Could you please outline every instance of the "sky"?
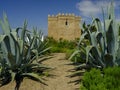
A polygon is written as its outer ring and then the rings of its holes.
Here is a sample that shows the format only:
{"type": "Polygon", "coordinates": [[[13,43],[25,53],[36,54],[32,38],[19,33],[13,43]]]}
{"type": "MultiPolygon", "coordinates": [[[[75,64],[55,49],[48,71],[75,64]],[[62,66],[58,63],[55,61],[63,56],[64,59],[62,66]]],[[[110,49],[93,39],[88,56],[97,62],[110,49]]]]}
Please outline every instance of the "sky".
{"type": "MultiPolygon", "coordinates": [[[[37,30],[42,30],[42,31],[46,36],[47,34],[48,26],[47,18],[48,20],[48,14],[52,15],[57,15],[59,13],[73,13],[78,16],[81,16],[82,20],[88,23],[90,23],[91,19],[92,16],[102,18],[102,13],[101,7],[103,7],[105,9],[108,4],[111,0],[0,0],[0,19],[2,19],[3,15],[3,13],[6,13],[8,17],[9,22],[11,26],[11,28],[16,28],[22,26],[23,26],[24,21],[27,20],[28,22],[28,29],[33,29],[31,28],[36,27],[39,29],[37,30]]],[[[115,9],[116,18],[119,22],[120,20],[120,0],[114,0],[115,4],[114,3],[115,9]]]]}

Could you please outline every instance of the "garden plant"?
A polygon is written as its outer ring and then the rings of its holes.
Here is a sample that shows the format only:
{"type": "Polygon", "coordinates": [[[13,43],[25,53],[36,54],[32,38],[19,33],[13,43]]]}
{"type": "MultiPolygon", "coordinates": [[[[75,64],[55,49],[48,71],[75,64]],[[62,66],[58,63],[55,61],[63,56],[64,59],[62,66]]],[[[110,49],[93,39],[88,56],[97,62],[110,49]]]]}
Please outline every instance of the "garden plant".
{"type": "MultiPolygon", "coordinates": [[[[83,75],[84,71],[89,71],[90,70],[93,68],[96,68],[101,70],[102,72],[104,68],[112,67],[116,66],[120,66],[120,39],[119,32],[120,24],[116,21],[114,13],[114,4],[112,1],[108,7],[108,9],[107,13],[104,13],[104,10],[102,10],[103,16],[103,21],[102,21],[98,18],[94,18],[93,16],[92,23],[88,25],[87,25],[84,23],[83,22],[82,29],[82,34],[79,41],[77,49],[71,56],[70,59],[71,59],[77,55],[79,56],[78,60],[82,62],[75,62],[73,63],[77,65],[75,69],[74,68],[75,73],[72,75],[70,76],[80,76],[81,74],[83,75]],[[85,70],[83,71],[80,70],[85,70]]],[[[88,89],[88,88],[84,90],[100,90],[98,89],[88,89]]],[[[108,90],[110,89],[106,89],[104,90],[108,90]]],[[[102,75],[101,73],[100,75],[102,75]]],[[[93,80],[92,78],[91,80],[93,80]]],[[[97,79],[97,76],[96,77],[97,79]]]]}
{"type": "Polygon", "coordinates": [[[50,48],[45,47],[46,43],[41,41],[42,38],[41,37],[42,34],[40,33],[38,34],[36,30],[37,29],[33,29],[34,32],[27,30],[27,23],[25,20],[23,27],[18,27],[17,29],[13,30],[11,28],[8,22],[7,16],[4,14],[3,22],[2,20],[0,20],[0,24],[2,28],[3,33],[4,34],[0,35],[0,86],[6,85],[7,84],[11,82],[11,81],[15,81],[16,83],[15,90],[19,90],[20,85],[24,78],[27,77],[30,79],[40,82],[44,84],[45,84],[43,81],[42,76],[44,76],[44,71],[48,69],[50,68],[41,64],[43,63],[38,62],[40,61],[38,60],[42,60],[37,58],[42,57],[44,56],[44,52],[45,52],[50,48]]]}

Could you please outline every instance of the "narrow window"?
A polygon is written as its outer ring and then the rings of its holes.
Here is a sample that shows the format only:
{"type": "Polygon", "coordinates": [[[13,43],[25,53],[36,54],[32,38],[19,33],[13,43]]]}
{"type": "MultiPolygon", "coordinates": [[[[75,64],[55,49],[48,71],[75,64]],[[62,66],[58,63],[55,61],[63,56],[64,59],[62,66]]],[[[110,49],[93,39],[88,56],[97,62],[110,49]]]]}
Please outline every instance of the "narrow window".
{"type": "Polygon", "coordinates": [[[65,24],[67,27],[68,23],[67,18],[65,24]]]}

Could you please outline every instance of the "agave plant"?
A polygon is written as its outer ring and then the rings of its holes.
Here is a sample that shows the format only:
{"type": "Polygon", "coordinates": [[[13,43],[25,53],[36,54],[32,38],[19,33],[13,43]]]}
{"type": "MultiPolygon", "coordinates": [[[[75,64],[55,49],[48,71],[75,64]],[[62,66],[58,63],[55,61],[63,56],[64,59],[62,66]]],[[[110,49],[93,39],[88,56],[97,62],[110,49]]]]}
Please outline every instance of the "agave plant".
{"type": "MultiPolygon", "coordinates": [[[[3,23],[1,19],[0,22],[0,26],[1,24],[2,28],[4,35],[1,35],[0,38],[0,55],[0,86],[2,86],[9,83],[14,80],[16,81],[16,83],[15,90],[19,90],[20,85],[24,78],[24,77],[28,77],[29,78],[40,82],[44,84],[46,84],[43,81],[41,76],[44,75],[44,71],[48,69],[50,69],[49,68],[43,65],[41,64],[43,63],[38,63],[36,60],[36,54],[33,58],[31,54],[31,53],[37,49],[38,48],[33,48],[34,44],[35,44],[36,38],[37,37],[33,36],[28,44],[26,40],[27,34],[29,33],[27,29],[27,24],[25,21],[23,28],[18,28],[14,31],[12,31],[8,22],[7,17],[8,16],[4,15],[4,21],[3,23]],[[20,30],[21,30],[21,35],[17,32],[20,30]]],[[[41,52],[42,53],[49,49],[43,48],[41,52]],[[45,49],[47,50],[44,50],[45,49]]]]}
{"type": "Polygon", "coordinates": [[[73,76],[80,74],[81,70],[80,72],[79,69],[89,69],[93,67],[101,69],[106,67],[119,66],[120,64],[120,44],[119,29],[120,25],[116,22],[114,12],[114,10],[113,1],[108,8],[108,12],[106,18],[103,11],[103,25],[102,27],[102,23],[99,18],[93,18],[93,20],[91,24],[90,25],[86,25],[84,22],[82,29],[83,33],[80,38],[78,45],[78,48],[73,54],[70,58],[71,59],[74,55],[79,54],[81,54],[81,52],[86,56],[85,63],[79,64],[78,65],[76,68],[76,70],[78,70],[73,76]],[[87,36],[87,42],[89,43],[83,43],[84,39],[85,41],[87,36]]]}
{"type": "Polygon", "coordinates": [[[47,51],[52,47],[47,47],[48,42],[44,40],[43,41],[43,37],[44,37],[42,32],[40,30],[38,33],[37,28],[33,28],[32,36],[30,33],[27,33],[27,41],[29,45],[30,43],[31,42],[33,37],[35,38],[35,40],[32,46],[32,50],[33,48],[32,52],[33,58],[35,56],[36,59],[38,59],[38,57],[43,57],[46,52],[47,51]]]}

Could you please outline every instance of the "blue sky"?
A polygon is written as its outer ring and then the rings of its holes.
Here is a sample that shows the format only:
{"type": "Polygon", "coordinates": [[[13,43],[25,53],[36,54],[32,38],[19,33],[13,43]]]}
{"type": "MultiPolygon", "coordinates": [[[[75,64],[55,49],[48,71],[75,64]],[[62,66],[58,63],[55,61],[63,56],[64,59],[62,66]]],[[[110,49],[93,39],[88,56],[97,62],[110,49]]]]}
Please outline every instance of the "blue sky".
{"type": "MultiPolygon", "coordinates": [[[[106,7],[111,0],[0,0],[0,17],[1,19],[4,11],[7,14],[10,24],[12,28],[15,28],[19,26],[22,26],[25,19],[28,21],[28,28],[30,29],[34,26],[39,28],[37,29],[40,29],[45,33],[43,34],[47,34],[47,20],[48,14],[52,15],[53,14],[55,15],[59,13],[73,13],[78,16],[81,16],[83,20],[89,23],[91,19],[91,16],[101,17],[101,7],[106,7]]],[[[117,20],[120,20],[120,0],[114,0],[115,2],[115,11],[117,20]]]]}

